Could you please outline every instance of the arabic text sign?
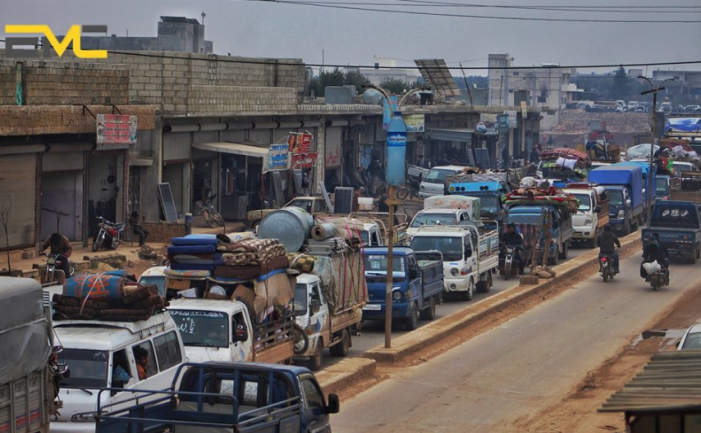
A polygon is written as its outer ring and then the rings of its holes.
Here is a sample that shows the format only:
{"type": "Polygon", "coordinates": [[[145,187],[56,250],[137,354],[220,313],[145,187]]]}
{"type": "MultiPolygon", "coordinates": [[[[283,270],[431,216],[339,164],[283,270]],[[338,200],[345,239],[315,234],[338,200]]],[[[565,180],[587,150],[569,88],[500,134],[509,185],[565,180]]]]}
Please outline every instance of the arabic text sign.
{"type": "Polygon", "coordinates": [[[311,149],[312,135],[307,133],[288,133],[288,146],[289,150],[292,154],[303,153],[309,153],[311,149]]]}
{"type": "Polygon", "coordinates": [[[416,114],[412,115],[407,115],[403,116],[407,130],[407,132],[425,132],[425,115],[421,114],[416,114]]]}
{"type": "Polygon", "coordinates": [[[293,154],[291,158],[291,169],[311,169],[315,163],[317,159],[318,155],[317,153],[300,153],[296,154],[293,154]]]}
{"type": "Polygon", "coordinates": [[[283,143],[281,144],[277,144],[271,145],[269,152],[268,161],[268,170],[283,170],[288,168],[288,164],[289,148],[287,143],[283,143]]]}
{"type": "Polygon", "coordinates": [[[129,115],[97,114],[97,144],[113,144],[132,145],[136,143],[137,139],[137,116],[129,115]]]}

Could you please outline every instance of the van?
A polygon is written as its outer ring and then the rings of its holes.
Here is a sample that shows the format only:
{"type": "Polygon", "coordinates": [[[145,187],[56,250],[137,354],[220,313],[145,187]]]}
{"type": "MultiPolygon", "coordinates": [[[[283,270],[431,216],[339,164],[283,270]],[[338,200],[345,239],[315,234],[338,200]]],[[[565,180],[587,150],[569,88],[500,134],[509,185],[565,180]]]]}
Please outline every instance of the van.
{"type": "Polygon", "coordinates": [[[165,291],[165,279],[166,281],[165,270],[169,268],[166,266],[158,266],[147,269],[143,272],[139,278],[138,283],[146,285],[156,285],[161,296],[166,296],[165,291]]]}
{"type": "Polygon", "coordinates": [[[447,166],[439,166],[433,167],[423,179],[420,185],[419,196],[421,199],[437,195],[443,195],[445,192],[445,184],[448,176],[457,174],[463,171],[465,167],[454,165],[447,166]]]}
{"type": "MultiPolygon", "coordinates": [[[[51,421],[51,432],[94,432],[99,390],[103,388],[144,389],[151,390],[168,388],[172,383],[178,368],[184,361],[184,349],[181,337],[173,320],[167,312],[158,312],[146,321],[118,322],[91,320],[65,320],[53,322],[56,339],[63,349],[57,360],[70,366],[70,376],[61,380],[59,397],[63,404],[58,416],[51,421]],[[145,350],[147,354],[146,377],[139,377],[134,351],[145,350]],[[121,380],[116,377],[120,373],[129,380],[121,380]]],[[[127,392],[114,391],[110,393],[102,393],[102,405],[115,404],[133,397],[127,392]]]]}

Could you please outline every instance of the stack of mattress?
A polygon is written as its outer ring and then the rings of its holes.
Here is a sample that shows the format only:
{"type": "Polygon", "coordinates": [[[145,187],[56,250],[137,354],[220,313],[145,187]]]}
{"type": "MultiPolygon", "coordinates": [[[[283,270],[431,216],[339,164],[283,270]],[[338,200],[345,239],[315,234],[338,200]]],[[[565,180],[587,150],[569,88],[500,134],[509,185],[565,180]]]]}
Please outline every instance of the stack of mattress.
{"type": "Polygon", "coordinates": [[[506,204],[510,206],[527,205],[532,205],[541,206],[546,204],[560,207],[568,211],[573,213],[577,212],[578,206],[578,200],[574,196],[554,187],[548,188],[519,188],[513,191],[508,194],[506,204]]]}
{"type": "Polygon", "coordinates": [[[196,235],[192,234],[184,237],[173,238],[167,250],[168,258],[171,269],[178,270],[200,270],[214,272],[216,265],[223,264],[222,257],[223,253],[216,249],[223,242],[215,235],[207,235],[209,234],[196,235]]]}
{"type": "Polygon", "coordinates": [[[587,154],[576,149],[560,148],[546,150],[540,153],[540,159],[542,162],[541,169],[560,174],[569,178],[572,174],[583,179],[587,176],[590,163],[587,154]]]}
{"type": "Polygon", "coordinates": [[[264,276],[274,271],[289,268],[289,262],[283,245],[277,239],[250,239],[239,242],[228,244],[221,256],[221,262],[214,267],[214,276],[218,278],[250,280],[264,276]]]}

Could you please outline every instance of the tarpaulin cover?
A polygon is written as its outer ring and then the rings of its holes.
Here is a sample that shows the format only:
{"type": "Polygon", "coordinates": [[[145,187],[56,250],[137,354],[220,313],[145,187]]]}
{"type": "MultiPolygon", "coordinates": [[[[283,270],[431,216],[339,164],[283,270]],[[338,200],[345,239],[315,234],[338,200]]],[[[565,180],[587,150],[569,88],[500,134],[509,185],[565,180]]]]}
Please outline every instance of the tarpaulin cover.
{"type": "Polygon", "coordinates": [[[171,240],[172,245],[176,246],[195,245],[212,245],[216,246],[219,242],[216,235],[212,234],[192,234],[184,237],[176,237],[171,240]]]}
{"type": "Polygon", "coordinates": [[[631,194],[631,201],[634,208],[642,205],[643,200],[642,189],[643,191],[642,167],[612,165],[599,167],[589,172],[589,181],[603,186],[618,185],[623,185],[628,186],[631,194]]]}
{"type": "Polygon", "coordinates": [[[701,118],[695,117],[691,118],[668,118],[666,123],[665,130],[665,134],[672,134],[673,136],[674,131],[687,132],[697,132],[701,133],[701,118]]]}
{"type": "Polygon", "coordinates": [[[291,279],[284,270],[281,272],[277,270],[258,278],[255,283],[255,293],[254,310],[258,316],[270,307],[288,305],[294,296],[294,290],[295,286],[291,284],[291,279]]]}
{"type": "Polygon", "coordinates": [[[332,312],[339,312],[356,305],[364,304],[367,299],[367,287],[364,275],[364,261],[360,251],[348,249],[344,254],[337,254],[329,256],[316,255],[312,274],[317,275],[322,281],[324,294],[332,312]]]}
{"type": "Polygon", "coordinates": [[[4,306],[0,319],[0,381],[1,385],[46,367],[50,353],[48,326],[43,311],[43,294],[41,286],[36,282],[30,279],[5,277],[0,277],[0,305],[4,306]]]}

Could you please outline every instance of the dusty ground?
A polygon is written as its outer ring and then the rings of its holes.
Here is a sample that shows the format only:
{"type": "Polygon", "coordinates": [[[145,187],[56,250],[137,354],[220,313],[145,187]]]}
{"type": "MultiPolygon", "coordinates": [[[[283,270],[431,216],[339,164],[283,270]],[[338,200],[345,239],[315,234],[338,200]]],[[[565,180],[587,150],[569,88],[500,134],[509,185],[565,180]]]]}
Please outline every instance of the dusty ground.
{"type": "Polygon", "coordinates": [[[625,432],[623,414],[601,414],[596,411],[610,396],[621,388],[641,370],[653,354],[661,350],[675,350],[681,332],[701,320],[701,285],[686,293],[673,305],[651,322],[650,330],[668,331],[666,337],[654,336],[644,340],[637,338],[598,368],[588,374],[563,402],[517,422],[514,431],[548,433],[576,433],[625,432]]]}

